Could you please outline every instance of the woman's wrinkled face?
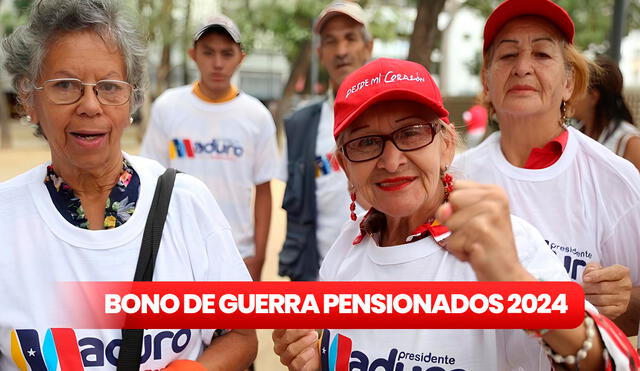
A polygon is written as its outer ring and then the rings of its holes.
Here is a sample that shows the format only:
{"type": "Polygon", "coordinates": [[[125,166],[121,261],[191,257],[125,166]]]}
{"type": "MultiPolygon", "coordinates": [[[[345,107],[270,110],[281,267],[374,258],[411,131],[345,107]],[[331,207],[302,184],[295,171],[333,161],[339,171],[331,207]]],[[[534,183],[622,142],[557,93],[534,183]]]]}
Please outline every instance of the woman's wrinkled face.
{"type": "MultiPolygon", "coordinates": [[[[80,169],[94,169],[102,167],[120,157],[120,140],[124,130],[130,123],[130,101],[122,105],[114,106],[103,105],[99,103],[92,87],[85,85],[83,95],[76,103],[61,105],[50,102],[43,91],[34,91],[32,102],[27,108],[32,121],[40,125],[50,147],[54,166],[69,166],[80,169]]],[[[47,53],[43,61],[40,80],[34,82],[36,86],[42,86],[44,81],[61,78],[76,78],[85,83],[95,83],[101,80],[116,80],[127,81],[124,59],[118,48],[108,44],[91,30],[64,34],[47,45],[47,53]]]]}
{"type": "Polygon", "coordinates": [[[401,151],[389,140],[385,142],[382,154],[377,158],[362,162],[352,162],[339,150],[338,159],[350,182],[354,186],[357,197],[366,199],[374,208],[391,217],[405,217],[434,210],[443,202],[443,189],[440,179],[440,170],[451,163],[455,150],[452,140],[444,140],[437,115],[421,104],[405,101],[381,102],[369,108],[352,123],[339,138],[339,145],[358,138],[371,135],[388,135],[401,128],[418,124],[435,123],[436,133],[432,143],[425,147],[411,151],[401,151]]]}
{"type": "Polygon", "coordinates": [[[573,90],[573,74],[566,69],[563,51],[563,39],[560,32],[551,24],[540,17],[519,17],[506,24],[493,41],[491,58],[486,72],[484,88],[497,114],[502,115],[522,116],[546,114],[552,111],[559,114],[561,102],[570,98],[573,90]]]}

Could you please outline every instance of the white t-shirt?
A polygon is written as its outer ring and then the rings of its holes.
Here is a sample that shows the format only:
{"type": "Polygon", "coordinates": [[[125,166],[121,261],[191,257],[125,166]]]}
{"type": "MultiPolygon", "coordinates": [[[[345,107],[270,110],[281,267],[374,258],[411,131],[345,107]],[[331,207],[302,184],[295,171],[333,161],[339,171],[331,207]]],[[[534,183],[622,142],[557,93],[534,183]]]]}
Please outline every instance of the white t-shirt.
{"type": "Polygon", "coordinates": [[[500,132],[494,133],[478,146],[457,156],[452,167],[454,174],[479,182],[496,184],[504,188],[509,196],[511,212],[533,224],[540,232],[573,280],[581,283],[585,265],[591,261],[598,262],[604,266],[619,264],[629,267],[634,287],[640,284],[640,176],[635,166],[570,126],[567,144],[560,158],[552,165],[543,169],[526,169],[513,166],[505,158],[500,148],[500,132]]]}
{"type": "Polygon", "coordinates": [[[332,105],[326,100],[322,106],[317,138],[316,143],[316,179],[317,229],[316,233],[320,257],[324,258],[338,236],[345,221],[349,220],[350,214],[349,206],[351,202],[348,187],[348,181],[334,156],[336,145],[333,134],[334,124],[334,116],[332,105]]]}
{"type": "MultiPolygon", "coordinates": [[[[140,178],[140,193],[134,214],[125,224],[113,229],[95,231],[78,228],[66,221],[53,204],[44,183],[47,165],[42,165],[0,185],[0,232],[3,242],[0,251],[0,370],[51,370],[60,369],[115,370],[122,330],[60,329],[58,312],[76,303],[62,301],[56,290],[56,282],[71,281],[132,281],[137,261],[146,220],[158,177],[165,170],[157,162],[138,157],[125,155],[140,178]]],[[[229,226],[210,193],[202,182],[186,174],[178,174],[175,183],[154,271],[154,281],[249,281],[250,277],[242,260],[235,247],[229,226]]],[[[145,330],[141,370],[160,369],[175,359],[195,359],[210,342],[214,330],[145,330]]]]}
{"type": "Polygon", "coordinates": [[[277,173],[280,161],[277,152],[274,122],[269,112],[260,101],[242,92],[235,98],[225,103],[208,103],[195,96],[191,85],[166,90],[153,104],[149,125],[141,147],[141,155],[157,160],[166,167],[172,167],[201,179],[213,194],[229,223],[242,258],[255,255],[252,198],[254,186],[270,181],[277,173]]]}
{"type": "MultiPolygon", "coordinates": [[[[322,104],[316,143],[315,169],[316,175],[316,205],[317,209],[316,232],[317,244],[321,259],[326,255],[338,236],[345,221],[350,220],[350,211],[349,207],[351,202],[348,186],[348,180],[335,158],[336,144],[333,134],[334,122],[334,115],[332,105],[332,99],[325,100],[322,104]]],[[[287,155],[286,146],[283,152],[283,159],[279,178],[285,182],[287,181],[287,155]]],[[[356,214],[364,210],[356,203],[356,214]]],[[[287,140],[294,140],[293,137],[287,140]]]]}
{"type": "MultiPolygon", "coordinates": [[[[330,330],[329,345],[337,334],[351,338],[350,360],[352,370],[355,363],[365,370],[370,370],[375,361],[378,365],[377,370],[458,370],[462,371],[481,370],[505,370],[512,369],[549,371],[550,364],[537,342],[520,330],[437,329],[367,330],[340,330],[330,330]]],[[[428,237],[414,242],[397,246],[379,247],[371,237],[367,236],[357,245],[352,245],[352,241],[359,232],[359,223],[349,222],[326,257],[320,271],[320,279],[327,281],[477,281],[476,276],[470,264],[458,260],[428,237]]],[[[513,230],[520,260],[528,271],[536,277],[549,281],[568,281],[566,273],[548,248],[537,230],[521,219],[512,216],[513,230]]],[[[342,369],[340,365],[335,365],[335,369],[342,369]]]]}

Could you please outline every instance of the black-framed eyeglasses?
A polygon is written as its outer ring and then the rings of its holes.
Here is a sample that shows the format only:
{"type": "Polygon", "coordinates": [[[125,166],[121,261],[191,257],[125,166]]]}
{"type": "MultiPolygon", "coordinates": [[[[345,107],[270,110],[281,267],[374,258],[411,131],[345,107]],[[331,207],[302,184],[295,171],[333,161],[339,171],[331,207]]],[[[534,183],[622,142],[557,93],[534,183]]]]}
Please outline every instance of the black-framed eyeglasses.
{"type": "Polygon", "coordinates": [[[44,92],[49,101],[55,104],[64,105],[76,103],[83,96],[85,87],[88,86],[92,87],[97,99],[101,104],[115,106],[122,105],[128,102],[134,89],[132,85],[124,81],[116,80],[101,80],[94,83],[85,83],[78,79],[72,78],[59,78],[45,81],[41,87],[34,86],[36,90],[44,92]]]}
{"type": "Polygon", "coordinates": [[[377,158],[383,153],[386,141],[391,141],[397,149],[404,152],[416,150],[427,146],[432,143],[437,131],[438,124],[429,123],[417,124],[402,127],[387,135],[369,135],[353,139],[347,142],[341,147],[342,151],[349,160],[353,162],[362,162],[371,160],[377,158]]]}

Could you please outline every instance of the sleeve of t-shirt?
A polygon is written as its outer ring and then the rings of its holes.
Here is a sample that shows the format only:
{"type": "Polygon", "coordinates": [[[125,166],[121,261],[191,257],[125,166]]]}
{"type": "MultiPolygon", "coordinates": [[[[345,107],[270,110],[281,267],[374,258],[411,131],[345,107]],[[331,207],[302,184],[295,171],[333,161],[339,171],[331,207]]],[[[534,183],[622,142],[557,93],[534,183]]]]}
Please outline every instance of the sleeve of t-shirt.
{"type": "Polygon", "coordinates": [[[276,178],[286,183],[288,179],[288,153],[286,139],[285,139],[283,144],[282,151],[280,155],[280,161],[276,178]]]}
{"type": "MultiPolygon", "coordinates": [[[[195,177],[181,173],[176,179],[176,183],[181,182],[180,186],[187,190],[192,198],[190,206],[183,207],[183,222],[192,224],[189,230],[202,236],[192,236],[192,242],[187,248],[191,250],[194,269],[194,280],[206,282],[211,281],[217,282],[222,281],[251,281],[251,278],[235,244],[229,224],[224,216],[215,199],[204,183],[195,177]]],[[[220,336],[225,334],[227,329],[203,329],[201,332],[203,344],[209,345],[214,335],[220,336]]]]}
{"type": "Polygon", "coordinates": [[[625,212],[615,223],[609,234],[604,237],[602,241],[602,266],[608,266],[614,264],[619,264],[627,266],[630,270],[633,286],[640,286],[640,249],[638,245],[640,240],[639,236],[640,226],[640,202],[634,206],[628,208],[625,212]]]}
{"type": "Polygon", "coordinates": [[[162,124],[160,109],[156,102],[152,107],[148,126],[143,139],[140,151],[140,156],[146,157],[157,161],[166,167],[169,167],[169,152],[170,138],[166,133],[162,124]]]}
{"type": "MultiPolygon", "coordinates": [[[[251,277],[237,249],[232,236],[230,228],[226,228],[208,236],[205,242],[206,250],[208,252],[209,268],[205,281],[252,281],[251,277]]],[[[222,336],[228,333],[229,329],[202,329],[202,342],[208,346],[214,337],[222,336]]]]}
{"type": "Polygon", "coordinates": [[[353,239],[359,234],[359,227],[362,215],[359,215],[359,219],[355,222],[348,220],[343,225],[340,233],[322,261],[318,276],[318,281],[335,281],[338,273],[338,269],[340,265],[344,260],[353,246],[353,239]]]}
{"type": "Polygon", "coordinates": [[[270,115],[267,113],[259,135],[257,139],[256,144],[253,172],[253,180],[254,184],[261,184],[271,180],[277,175],[280,165],[280,158],[278,154],[277,146],[276,142],[275,125],[270,115]]]}
{"type": "Polygon", "coordinates": [[[548,281],[570,281],[566,271],[556,256],[551,250],[538,230],[532,225],[523,219],[512,215],[512,227],[516,243],[519,259],[526,270],[539,280],[548,281]]]}

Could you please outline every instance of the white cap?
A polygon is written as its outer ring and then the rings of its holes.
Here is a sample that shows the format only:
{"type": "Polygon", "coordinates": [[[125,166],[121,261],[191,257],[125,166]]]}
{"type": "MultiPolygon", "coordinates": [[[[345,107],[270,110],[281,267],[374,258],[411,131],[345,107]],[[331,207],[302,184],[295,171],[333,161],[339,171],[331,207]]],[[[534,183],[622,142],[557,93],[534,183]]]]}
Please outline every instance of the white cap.
{"type": "Polygon", "coordinates": [[[235,23],[231,19],[226,16],[222,15],[217,15],[206,20],[203,24],[199,29],[199,31],[194,34],[193,41],[195,42],[199,40],[205,32],[213,28],[221,28],[225,30],[233,40],[235,42],[239,44],[241,43],[241,37],[239,29],[235,23]]]}
{"type": "Polygon", "coordinates": [[[319,34],[323,26],[333,17],[339,15],[344,15],[365,26],[366,26],[365,14],[362,8],[356,3],[352,1],[342,0],[334,1],[324,8],[320,14],[313,28],[314,33],[319,34]]]}

